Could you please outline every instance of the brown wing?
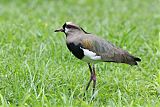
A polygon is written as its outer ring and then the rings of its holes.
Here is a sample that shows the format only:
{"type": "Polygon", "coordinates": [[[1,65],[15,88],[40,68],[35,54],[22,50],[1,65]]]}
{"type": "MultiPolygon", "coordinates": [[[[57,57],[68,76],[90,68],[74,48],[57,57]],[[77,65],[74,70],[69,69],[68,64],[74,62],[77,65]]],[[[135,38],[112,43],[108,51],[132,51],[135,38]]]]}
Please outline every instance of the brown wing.
{"type": "Polygon", "coordinates": [[[137,62],[135,61],[140,61],[140,59],[133,56],[126,51],[123,50],[115,46],[111,43],[95,36],[88,34],[88,36],[84,36],[86,37],[81,39],[81,43],[84,48],[96,53],[97,55],[101,56],[102,60],[105,62],[111,62],[122,63],[126,63],[132,65],[137,65],[137,62]]]}

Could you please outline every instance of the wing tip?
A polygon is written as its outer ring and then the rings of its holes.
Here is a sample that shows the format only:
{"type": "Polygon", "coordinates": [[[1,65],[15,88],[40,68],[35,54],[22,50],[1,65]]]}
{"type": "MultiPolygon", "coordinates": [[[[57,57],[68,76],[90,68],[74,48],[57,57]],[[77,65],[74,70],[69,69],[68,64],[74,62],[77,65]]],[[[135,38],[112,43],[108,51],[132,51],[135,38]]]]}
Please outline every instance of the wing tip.
{"type": "Polygon", "coordinates": [[[134,61],[134,62],[130,64],[132,65],[138,65],[138,62],[141,62],[141,59],[137,57],[133,57],[134,61]]]}
{"type": "Polygon", "coordinates": [[[141,59],[137,57],[134,57],[134,60],[140,62],[141,62],[141,59]]]}

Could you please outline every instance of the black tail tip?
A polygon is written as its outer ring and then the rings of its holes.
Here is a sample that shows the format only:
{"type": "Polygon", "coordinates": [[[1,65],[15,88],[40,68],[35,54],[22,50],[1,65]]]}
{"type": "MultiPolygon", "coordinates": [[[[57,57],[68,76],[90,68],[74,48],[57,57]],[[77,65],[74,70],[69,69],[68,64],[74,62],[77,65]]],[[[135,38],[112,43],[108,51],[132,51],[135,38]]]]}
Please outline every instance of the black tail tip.
{"type": "Polygon", "coordinates": [[[135,59],[134,57],[134,60],[140,62],[141,60],[141,59],[136,57],[135,59]]]}

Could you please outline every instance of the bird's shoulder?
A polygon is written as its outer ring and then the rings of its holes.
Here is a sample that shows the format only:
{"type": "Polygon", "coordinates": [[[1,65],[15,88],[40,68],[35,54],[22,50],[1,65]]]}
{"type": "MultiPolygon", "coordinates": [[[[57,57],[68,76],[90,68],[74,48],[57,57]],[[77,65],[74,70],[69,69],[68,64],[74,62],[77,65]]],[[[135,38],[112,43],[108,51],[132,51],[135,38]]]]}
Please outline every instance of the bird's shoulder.
{"type": "Polygon", "coordinates": [[[86,34],[85,36],[82,36],[80,41],[84,48],[86,48],[97,53],[102,53],[111,49],[112,48],[113,48],[117,47],[110,42],[98,36],[90,34],[86,34]]]}
{"type": "Polygon", "coordinates": [[[90,51],[94,52],[98,54],[105,53],[111,50],[113,51],[111,52],[117,51],[118,49],[117,47],[110,42],[96,35],[90,34],[82,34],[80,35],[81,34],[77,35],[68,40],[67,44],[69,45],[70,44],[74,44],[74,46],[78,46],[82,48],[87,49],[90,51]]]}

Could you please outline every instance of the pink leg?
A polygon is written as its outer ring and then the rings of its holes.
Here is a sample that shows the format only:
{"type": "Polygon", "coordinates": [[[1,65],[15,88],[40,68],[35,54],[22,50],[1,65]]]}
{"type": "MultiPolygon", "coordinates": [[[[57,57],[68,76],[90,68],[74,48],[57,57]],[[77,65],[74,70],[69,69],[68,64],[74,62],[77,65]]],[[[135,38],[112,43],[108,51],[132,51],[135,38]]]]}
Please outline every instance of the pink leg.
{"type": "Polygon", "coordinates": [[[94,64],[92,69],[91,66],[88,62],[88,64],[90,71],[90,75],[91,73],[90,79],[87,85],[86,90],[87,91],[89,87],[92,80],[93,80],[93,94],[94,94],[96,83],[96,76],[94,64]]]}
{"type": "Polygon", "coordinates": [[[86,92],[87,91],[89,87],[92,80],[92,69],[90,64],[88,62],[88,64],[90,71],[91,76],[86,88],[86,92]]]}
{"type": "Polygon", "coordinates": [[[96,83],[96,77],[95,68],[93,64],[93,71],[92,75],[93,85],[93,94],[94,94],[96,83]]]}

